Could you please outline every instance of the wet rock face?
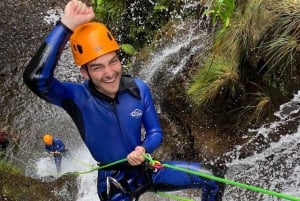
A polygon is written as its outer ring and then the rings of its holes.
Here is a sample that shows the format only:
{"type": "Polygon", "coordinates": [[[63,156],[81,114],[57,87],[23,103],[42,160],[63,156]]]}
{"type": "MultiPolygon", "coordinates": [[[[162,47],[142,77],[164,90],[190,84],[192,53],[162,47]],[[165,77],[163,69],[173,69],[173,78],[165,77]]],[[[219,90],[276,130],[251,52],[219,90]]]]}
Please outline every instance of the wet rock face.
{"type": "Polygon", "coordinates": [[[0,38],[1,42],[0,49],[1,66],[0,71],[0,76],[9,76],[9,74],[15,73],[23,70],[25,65],[33,54],[37,49],[43,38],[51,27],[42,19],[47,15],[47,11],[52,8],[61,7],[65,4],[66,1],[45,0],[21,1],[15,1],[10,0],[6,1],[1,1],[0,4],[1,13],[0,24],[1,28],[0,33],[0,38]]]}
{"type": "Polygon", "coordinates": [[[0,181],[0,200],[11,201],[15,201],[19,200],[26,201],[53,201],[72,200],[76,200],[77,192],[76,185],[74,185],[76,182],[76,177],[72,176],[65,176],[58,179],[54,181],[51,181],[51,178],[45,179],[45,182],[40,182],[40,181],[25,177],[19,174],[10,174],[8,170],[4,170],[0,169],[1,180],[0,181]],[[52,192],[58,192],[63,190],[63,193],[56,194],[52,192]],[[70,182],[66,182],[67,179],[70,182]]]}

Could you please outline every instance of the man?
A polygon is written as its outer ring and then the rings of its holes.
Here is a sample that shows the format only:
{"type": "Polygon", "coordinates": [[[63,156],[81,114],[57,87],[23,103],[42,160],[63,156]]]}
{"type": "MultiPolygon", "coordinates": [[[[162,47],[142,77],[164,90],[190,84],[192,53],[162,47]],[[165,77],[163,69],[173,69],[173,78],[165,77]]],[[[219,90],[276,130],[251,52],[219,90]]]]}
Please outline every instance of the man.
{"type": "MultiPolygon", "coordinates": [[[[50,33],[28,65],[24,73],[24,81],[32,91],[45,100],[64,108],[72,118],[76,125],[84,142],[95,160],[101,165],[108,164],[127,157],[128,163],[117,165],[98,171],[98,193],[100,200],[110,200],[117,201],[137,200],[140,195],[148,190],[177,190],[191,188],[202,188],[202,201],[208,201],[218,200],[216,195],[219,189],[218,184],[214,181],[204,179],[197,176],[166,168],[153,170],[145,166],[143,153],[151,153],[160,146],[162,139],[162,132],[152,98],[149,87],[141,80],[122,75],[121,63],[117,55],[119,46],[109,31],[102,23],[90,22],[95,16],[93,9],[78,0],[71,0],[65,7],[63,16],[50,33]],[[54,70],[61,52],[69,39],[75,62],[80,68],[80,72],[86,80],[82,83],[61,82],[53,77],[54,70]],[[142,140],[141,131],[142,126],[146,132],[145,136],[142,140]]],[[[201,164],[178,161],[170,161],[169,164],[200,171],[201,164]]]]}
{"type": "Polygon", "coordinates": [[[66,155],[68,151],[69,150],[65,149],[65,145],[61,139],[57,138],[53,138],[51,134],[45,134],[43,137],[43,141],[45,145],[45,148],[47,152],[54,156],[54,160],[58,175],[61,171],[61,163],[62,157],[66,155]]]}

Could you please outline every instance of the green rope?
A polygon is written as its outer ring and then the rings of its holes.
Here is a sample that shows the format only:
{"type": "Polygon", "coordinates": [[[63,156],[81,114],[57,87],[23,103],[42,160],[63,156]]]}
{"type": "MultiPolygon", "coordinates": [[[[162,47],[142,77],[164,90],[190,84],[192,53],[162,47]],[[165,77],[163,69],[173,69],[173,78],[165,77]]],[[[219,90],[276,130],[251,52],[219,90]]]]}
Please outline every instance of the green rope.
{"type": "MultiPolygon", "coordinates": [[[[246,189],[270,195],[292,201],[300,201],[300,198],[280,193],[274,191],[268,190],[250,185],[244,183],[240,183],[235,181],[222,178],[207,174],[197,171],[185,168],[179,167],[165,163],[161,163],[158,161],[152,159],[150,155],[151,154],[143,154],[143,155],[150,163],[150,165],[159,164],[163,167],[164,167],[184,172],[195,175],[212,180],[228,184],[246,189]]],[[[117,164],[122,163],[127,161],[127,159],[126,158],[101,166],[93,166],[90,170],[84,171],[69,172],[62,174],[65,175],[73,175],[84,174],[92,172],[97,170],[106,168],[117,164]]],[[[157,194],[162,196],[184,201],[192,201],[189,199],[160,192],[154,192],[157,194]]]]}
{"type": "Polygon", "coordinates": [[[93,165],[92,165],[89,163],[83,161],[75,158],[76,157],[71,156],[71,157],[66,159],[71,160],[84,165],[92,168],[95,166],[93,165]]]}
{"type": "MultiPolygon", "coordinates": [[[[211,175],[207,174],[197,171],[185,168],[183,168],[172,165],[166,163],[162,163],[162,166],[165,167],[180,171],[185,172],[191,174],[197,175],[208,179],[213,180],[220,182],[221,182],[235,186],[258,192],[270,195],[288,200],[295,201],[300,201],[300,198],[280,193],[273,191],[268,190],[253,186],[242,183],[237,182],[223,178],[221,178],[211,175]]],[[[154,161],[149,154],[145,154],[144,157],[151,162],[150,163],[150,164],[157,163],[157,161],[154,161]]]]}
{"type": "MultiPolygon", "coordinates": [[[[95,166],[89,170],[86,171],[68,172],[61,175],[73,175],[86,174],[97,170],[102,169],[118,164],[128,161],[127,160],[126,158],[101,166],[95,166]]],[[[153,193],[160,195],[160,196],[170,198],[181,201],[195,201],[192,199],[190,199],[178,196],[168,194],[156,191],[156,192],[153,193]]]]}
{"type": "Polygon", "coordinates": [[[70,172],[65,173],[62,175],[76,175],[89,173],[97,170],[102,169],[118,164],[122,163],[127,161],[126,157],[125,159],[122,159],[108,164],[101,166],[95,166],[89,170],[85,171],[78,172],[80,171],[70,172]]]}
{"type": "Polygon", "coordinates": [[[217,177],[212,175],[210,175],[196,171],[191,170],[183,168],[178,167],[164,163],[163,162],[163,166],[169,168],[193,174],[206,178],[220,182],[221,182],[235,186],[258,192],[270,195],[288,200],[295,201],[300,201],[300,198],[280,193],[274,191],[268,190],[253,186],[242,183],[241,183],[226,179],[217,177]]]}

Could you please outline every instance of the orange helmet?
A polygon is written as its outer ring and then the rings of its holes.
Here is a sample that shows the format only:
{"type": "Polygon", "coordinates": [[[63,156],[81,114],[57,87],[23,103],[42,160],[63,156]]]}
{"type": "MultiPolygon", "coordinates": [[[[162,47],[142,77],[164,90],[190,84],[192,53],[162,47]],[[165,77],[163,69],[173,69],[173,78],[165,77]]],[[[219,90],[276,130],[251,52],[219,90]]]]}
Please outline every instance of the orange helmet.
{"type": "Polygon", "coordinates": [[[53,143],[53,138],[51,134],[46,134],[43,136],[43,140],[46,145],[52,145],[53,143]]]}
{"type": "Polygon", "coordinates": [[[113,37],[108,29],[102,23],[94,22],[90,22],[77,27],[70,38],[70,42],[73,55],[76,64],[81,66],[98,57],[107,53],[120,49],[118,44],[113,37]]]}

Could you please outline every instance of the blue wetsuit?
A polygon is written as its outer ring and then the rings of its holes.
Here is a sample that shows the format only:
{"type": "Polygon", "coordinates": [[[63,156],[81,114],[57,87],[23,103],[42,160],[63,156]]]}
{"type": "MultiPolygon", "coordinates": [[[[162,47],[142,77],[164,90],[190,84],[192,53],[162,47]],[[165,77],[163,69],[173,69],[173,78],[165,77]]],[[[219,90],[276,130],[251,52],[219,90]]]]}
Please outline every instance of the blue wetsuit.
{"type": "MultiPolygon", "coordinates": [[[[72,33],[69,29],[59,22],[50,33],[28,65],[23,75],[24,81],[32,91],[42,98],[49,102],[64,108],[72,118],[76,125],[84,142],[88,148],[93,158],[101,164],[107,164],[127,157],[130,152],[134,150],[136,146],[143,146],[147,153],[151,153],[160,146],[162,139],[162,131],[149,88],[142,80],[134,79],[129,76],[122,76],[120,88],[115,99],[112,99],[97,91],[92,82],[86,80],[82,83],[62,82],[54,78],[53,76],[57,61],[67,41],[72,33]],[[142,125],[146,132],[144,139],[141,138],[141,133],[142,125]]],[[[201,178],[197,176],[166,168],[158,170],[154,172],[146,169],[142,166],[133,167],[128,164],[125,164],[98,171],[98,193],[101,200],[122,200],[126,201],[138,196],[147,190],[177,190],[191,188],[202,188],[202,201],[214,201],[218,188],[217,182],[201,178]],[[119,182],[125,189],[117,188],[115,184],[110,185],[114,180],[119,182]],[[109,184],[109,193],[107,193],[107,184],[109,184]]],[[[201,164],[178,161],[169,161],[170,164],[195,170],[201,170],[201,164]]]]}
{"type": "Polygon", "coordinates": [[[65,153],[63,152],[66,152],[64,143],[58,138],[54,138],[53,140],[53,144],[51,145],[45,145],[45,149],[46,149],[48,153],[53,152],[60,152],[56,154],[54,154],[54,160],[57,170],[58,173],[60,173],[61,169],[61,160],[63,155],[61,155],[65,153]]]}

